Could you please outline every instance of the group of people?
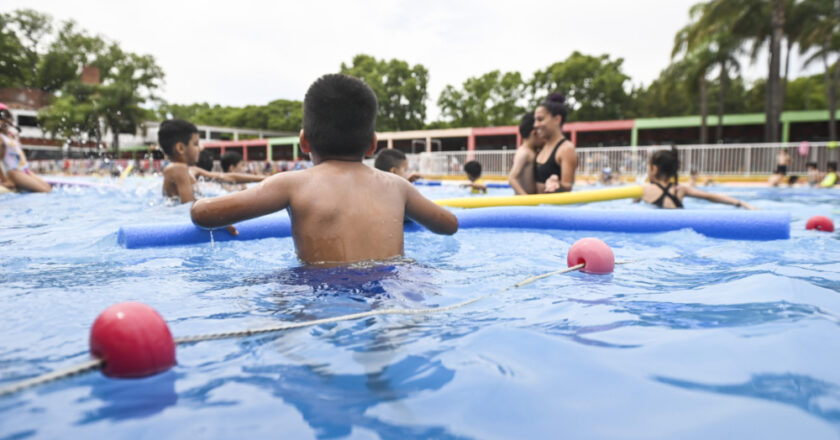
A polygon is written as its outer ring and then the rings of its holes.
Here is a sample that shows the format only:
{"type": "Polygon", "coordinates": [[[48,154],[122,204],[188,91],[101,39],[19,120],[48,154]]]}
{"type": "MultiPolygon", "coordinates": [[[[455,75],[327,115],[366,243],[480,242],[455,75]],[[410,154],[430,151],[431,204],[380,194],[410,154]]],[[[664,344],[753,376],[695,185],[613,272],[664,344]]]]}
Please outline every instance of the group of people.
{"type": "MultiPolygon", "coordinates": [[[[826,164],[826,172],[820,172],[817,162],[808,162],[806,165],[807,180],[806,184],[810,187],[827,188],[833,187],[838,183],[837,172],[837,162],[831,161],[826,164]]],[[[792,161],[792,157],[785,148],[782,148],[776,157],[777,168],[767,182],[772,186],[778,186],[787,175],[788,169],[792,161]]],[[[799,181],[799,176],[791,174],[788,178],[788,186],[795,186],[799,181]]]]}

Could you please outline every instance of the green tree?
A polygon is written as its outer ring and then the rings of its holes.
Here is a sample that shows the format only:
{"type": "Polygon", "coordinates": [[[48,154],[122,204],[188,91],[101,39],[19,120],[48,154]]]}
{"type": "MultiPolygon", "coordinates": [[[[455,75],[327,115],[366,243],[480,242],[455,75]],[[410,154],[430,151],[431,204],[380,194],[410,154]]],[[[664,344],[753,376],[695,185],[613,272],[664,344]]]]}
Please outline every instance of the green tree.
{"type": "Polygon", "coordinates": [[[513,125],[517,123],[525,109],[520,103],[524,97],[525,85],[519,72],[509,72],[502,74],[499,70],[495,70],[478,77],[473,77],[466,80],[459,90],[448,84],[442,92],[437,102],[443,117],[449,121],[444,124],[453,127],[488,126],[513,125]]]}
{"type": "Polygon", "coordinates": [[[826,97],[829,111],[829,137],[831,141],[837,141],[836,120],[838,89],[840,85],[840,36],[840,1],[834,0],[804,0],[800,7],[810,19],[808,28],[800,36],[800,43],[805,51],[812,51],[811,55],[805,60],[805,67],[815,62],[823,62],[824,74],[826,97]],[[833,57],[835,62],[831,63],[833,57]]]}
{"type": "Polygon", "coordinates": [[[698,22],[708,5],[701,3],[692,7],[690,11],[692,22],[677,33],[672,53],[672,57],[683,53],[692,66],[690,81],[698,80],[701,103],[701,120],[700,143],[707,143],[707,132],[706,123],[708,114],[707,97],[707,74],[716,67],[718,73],[718,123],[716,133],[717,142],[721,142],[723,137],[723,116],[725,112],[726,92],[731,70],[740,71],[740,65],[737,56],[741,42],[734,38],[727,29],[716,26],[709,27],[708,24],[698,22]]]}
{"type": "Polygon", "coordinates": [[[536,71],[528,84],[531,107],[535,107],[549,94],[555,92],[564,93],[570,108],[569,121],[623,119],[630,113],[630,96],[624,85],[630,79],[622,70],[623,58],[613,60],[606,54],[599,56],[584,55],[576,51],[565,60],[555,63],[543,70],[536,71]]]}
{"type": "Polygon", "coordinates": [[[362,79],[376,94],[378,102],[377,131],[393,131],[419,129],[423,127],[426,115],[427,86],[429,75],[428,70],[421,64],[410,66],[407,62],[396,59],[388,60],[378,60],[370,55],[360,54],[354,57],[350,66],[342,62],[339,72],[362,79]]]}
{"type": "Polygon", "coordinates": [[[696,26],[705,32],[712,32],[716,29],[724,29],[738,42],[751,46],[751,55],[754,61],[763,46],[767,45],[769,54],[765,110],[767,118],[765,137],[767,141],[778,141],[780,133],[780,117],[783,106],[784,92],[780,74],[781,52],[782,41],[786,38],[790,39],[786,32],[793,32],[791,25],[786,23],[786,19],[791,16],[796,3],[795,0],[711,0],[703,6],[703,13],[696,26]]]}

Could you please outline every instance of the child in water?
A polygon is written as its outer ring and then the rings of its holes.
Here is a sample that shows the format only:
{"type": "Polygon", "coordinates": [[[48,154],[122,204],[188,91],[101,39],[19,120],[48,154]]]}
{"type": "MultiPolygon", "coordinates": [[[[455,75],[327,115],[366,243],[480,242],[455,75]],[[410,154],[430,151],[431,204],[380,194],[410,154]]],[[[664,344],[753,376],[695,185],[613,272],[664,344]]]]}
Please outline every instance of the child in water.
{"type": "Polygon", "coordinates": [[[371,89],[359,79],[339,74],[329,74],[321,77],[311,85],[304,98],[303,127],[300,136],[300,149],[311,156],[314,166],[308,169],[275,174],[259,184],[241,192],[196,202],[191,209],[192,221],[200,227],[215,228],[286,209],[291,219],[291,227],[298,258],[309,264],[340,264],[370,260],[381,260],[404,255],[404,218],[409,218],[439,234],[454,234],[458,228],[458,220],[452,213],[424,197],[405,178],[369,167],[362,163],[362,158],[376,151],[375,119],[377,111],[376,97],[371,89]]]}
{"type": "Polygon", "coordinates": [[[415,172],[408,172],[408,163],[406,155],[402,151],[394,149],[382,149],[377,155],[374,163],[374,167],[379,170],[395,174],[404,178],[410,182],[413,182],[419,178],[421,178],[421,175],[415,172]]]}
{"type": "Polygon", "coordinates": [[[643,197],[637,201],[641,200],[661,208],[672,209],[683,209],[682,199],[686,196],[698,198],[717,203],[728,204],[750,210],[757,209],[752,206],[735,198],[723,195],[705,192],[690,186],[678,184],[678,177],[679,161],[676,149],[656,151],[651,157],[648,167],[648,175],[649,183],[643,185],[643,197]]]}
{"type": "Polygon", "coordinates": [[[5,104],[0,103],[0,185],[9,190],[20,190],[34,192],[51,192],[51,185],[42,179],[30,170],[18,136],[12,129],[15,128],[11,112],[5,104]]]}
{"type": "Polygon", "coordinates": [[[472,194],[487,193],[487,185],[480,180],[482,172],[482,167],[480,163],[476,161],[469,161],[464,166],[464,170],[470,182],[460,186],[470,188],[472,194]]]}
{"type": "Polygon", "coordinates": [[[182,203],[190,202],[195,200],[195,186],[198,177],[228,183],[240,183],[257,182],[263,180],[263,176],[257,176],[239,173],[217,173],[211,172],[197,166],[200,152],[198,130],[193,123],[182,120],[174,119],[163,121],[160,125],[158,133],[159,145],[172,162],[163,171],[164,178],[162,192],[165,197],[176,198],[182,203]]]}
{"type": "Polygon", "coordinates": [[[837,162],[827,162],[827,171],[820,184],[820,188],[831,188],[836,184],[838,179],[837,174],[837,162]]]}

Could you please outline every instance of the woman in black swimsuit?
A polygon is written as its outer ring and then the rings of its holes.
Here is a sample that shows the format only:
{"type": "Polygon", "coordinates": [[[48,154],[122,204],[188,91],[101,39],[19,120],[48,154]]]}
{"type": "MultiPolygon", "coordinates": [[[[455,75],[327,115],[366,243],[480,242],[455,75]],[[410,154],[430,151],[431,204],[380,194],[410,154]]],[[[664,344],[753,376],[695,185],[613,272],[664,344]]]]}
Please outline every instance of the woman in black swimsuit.
{"type": "Polygon", "coordinates": [[[537,108],[534,113],[535,119],[534,127],[537,136],[545,140],[545,145],[535,158],[534,167],[534,175],[537,189],[537,193],[545,193],[571,191],[574,184],[577,159],[574,145],[563,135],[562,126],[566,119],[568,110],[566,105],[564,96],[560,94],[553,94],[537,108]]]}
{"type": "Polygon", "coordinates": [[[648,178],[650,183],[643,185],[643,197],[637,201],[642,200],[660,208],[673,209],[683,209],[682,199],[686,196],[704,199],[713,202],[733,205],[751,210],[757,209],[752,206],[737,199],[723,195],[705,192],[688,185],[679,186],[678,179],[679,160],[676,149],[656,151],[651,157],[648,167],[648,178]]]}

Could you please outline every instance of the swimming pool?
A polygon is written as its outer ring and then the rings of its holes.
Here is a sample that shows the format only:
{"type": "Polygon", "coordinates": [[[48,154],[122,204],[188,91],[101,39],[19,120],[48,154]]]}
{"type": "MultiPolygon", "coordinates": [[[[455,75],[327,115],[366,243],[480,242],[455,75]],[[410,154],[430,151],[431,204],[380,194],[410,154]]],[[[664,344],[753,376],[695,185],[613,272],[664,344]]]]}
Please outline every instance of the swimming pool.
{"type": "MultiPolygon", "coordinates": [[[[127,250],[116,244],[116,230],[123,224],[185,221],[189,207],[166,207],[159,195],[159,180],[137,178],[120,189],[65,188],[46,195],[1,195],[0,245],[4,256],[0,280],[4,308],[0,322],[0,386],[86,360],[88,331],[95,317],[110,304],[137,299],[152,306],[166,318],[175,336],[259,327],[283,320],[300,321],[386,307],[425,307],[453,304],[565,266],[567,249],[579,238],[595,235],[611,245],[617,260],[642,260],[620,266],[608,277],[575,273],[554,276],[445,314],[419,317],[387,316],[253,337],[200,343],[178,347],[178,366],[163,374],[138,380],[115,380],[92,372],[0,399],[0,438],[100,437],[303,438],[836,438],[840,430],[840,248],[835,235],[803,230],[808,217],[840,209],[835,192],[797,189],[714,188],[764,208],[792,211],[791,240],[752,242],[711,239],[688,230],[653,234],[510,230],[464,230],[449,238],[425,232],[406,234],[406,260],[367,269],[306,269],[298,265],[290,238],[179,247],[127,250]]],[[[421,188],[432,199],[464,195],[458,188],[421,188]]],[[[648,208],[620,200],[592,205],[603,210],[648,208]]],[[[690,200],[688,209],[733,209],[690,200]]]]}

